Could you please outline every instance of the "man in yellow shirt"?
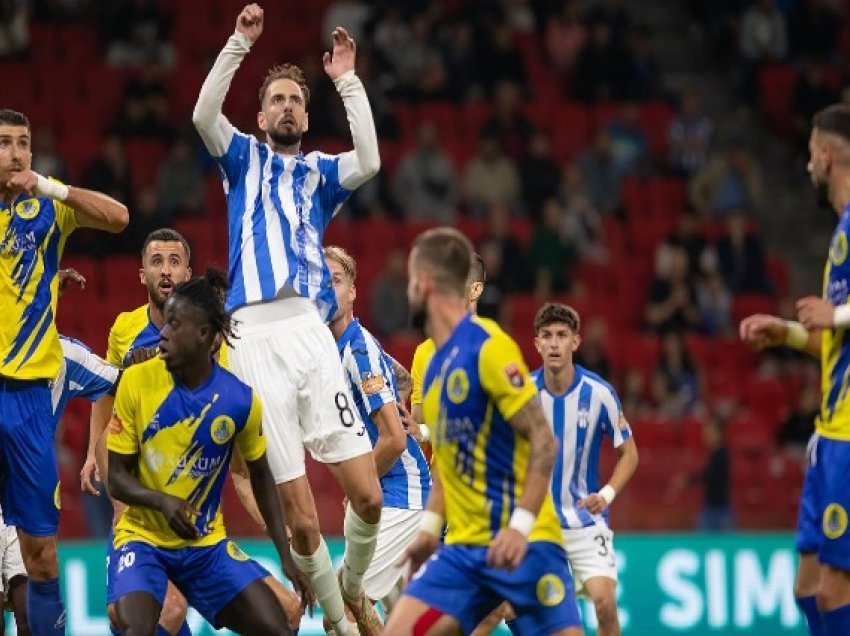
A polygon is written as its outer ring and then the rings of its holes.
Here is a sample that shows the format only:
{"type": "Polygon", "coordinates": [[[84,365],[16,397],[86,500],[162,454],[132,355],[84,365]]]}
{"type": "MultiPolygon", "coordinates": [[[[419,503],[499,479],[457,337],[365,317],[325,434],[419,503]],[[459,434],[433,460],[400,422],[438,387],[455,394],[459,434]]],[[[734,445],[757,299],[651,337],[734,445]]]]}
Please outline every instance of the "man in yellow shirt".
{"type": "Polygon", "coordinates": [[[108,429],[109,487],[114,497],[128,505],[115,528],[117,620],[124,634],[153,634],[169,581],[173,581],[190,603],[216,628],[226,627],[240,634],[271,636],[291,634],[283,608],[263,579],[270,574],[227,538],[221,510],[221,495],[233,449],[237,445],[247,464],[256,500],[284,569],[305,603],[312,601],[308,578],[295,567],[284,530],[283,513],[265,453],[261,406],[252,389],[223,368],[209,355],[218,337],[228,340],[232,319],[223,307],[221,291],[227,288],[226,275],[209,269],[205,277],[177,285],[166,303],[158,357],[125,370],[115,398],[115,414],[108,429]]]}
{"type": "Polygon", "coordinates": [[[421,324],[437,346],[423,382],[423,409],[426,420],[433,423],[432,487],[418,537],[405,553],[415,576],[388,620],[385,633],[396,635],[468,633],[505,600],[517,610],[514,626],[518,633],[546,636],[577,636],[583,634],[556,512],[549,489],[556,450],[555,441],[518,346],[495,322],[469,314],[465,294],[474,254],[466,237],[451,228],[436,228],[417,237],[410,255],[408,296],[415,324],[421,324]],[[449,526],[443,544],[439,540],[445,523],[449,526]]]}

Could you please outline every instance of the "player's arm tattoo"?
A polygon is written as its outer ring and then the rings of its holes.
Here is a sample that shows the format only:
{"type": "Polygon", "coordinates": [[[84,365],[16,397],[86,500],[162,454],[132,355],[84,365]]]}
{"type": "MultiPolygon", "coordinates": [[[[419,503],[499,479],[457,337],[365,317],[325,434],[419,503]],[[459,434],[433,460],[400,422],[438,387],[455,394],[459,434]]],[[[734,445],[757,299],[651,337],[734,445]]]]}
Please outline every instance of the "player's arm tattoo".
{"type": "Polygon", "coordinates": [[[402,397],[401,402],[405,404],[412,390],[412,377],[405,367],[395,359],[391,357],[393,372],[396,378],[397,387],[400,395],[402,397]]]}
{"type": "Polygon", "coordinates": [[[556,447],[554,437],[539,400],[536,396],[527,401],[510,420],[510,426],[518,433],[529,440],[530,448],[528,471],[550,476],[553,469],[556,455],[556,447]]]}

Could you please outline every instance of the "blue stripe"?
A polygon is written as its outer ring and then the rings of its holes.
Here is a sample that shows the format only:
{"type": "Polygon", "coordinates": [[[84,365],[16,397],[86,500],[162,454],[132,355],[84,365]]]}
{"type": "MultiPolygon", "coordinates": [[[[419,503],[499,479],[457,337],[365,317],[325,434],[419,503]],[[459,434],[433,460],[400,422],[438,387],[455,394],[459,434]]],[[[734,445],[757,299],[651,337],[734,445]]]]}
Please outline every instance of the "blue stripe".
{"type": "Polygon", "coordinates": [[[277,213],[283,244],[283,250],[286,256],[286,274],[287,280],[291,279],[294,274],[297,270],[297,260],[291,248],[291,239],[292,229],[283,208],[279,190],[279,183],[281,175],[285,170],[285,164],[279,157],[275,157],[273,161],[272,183],[270,193],[271,200],[277,213]]]}
{"type": "Polygon", "coordinates": [[[842,336],[841,347],[838,358],[830,373],[830,382],[831,384],[827,399],[827,408],[831,417],[844,388],[844,377],[850,363],[850,330],[845,330],[842,336]]]}
{"type": "Polygon", "coordinates": [[[293,284],[302,296],[309,297],[309,258],[307,254],[307,230],[304,215],[304,209],[306,202],[304,191],[306,177],[309,171],[309,166],[299,154],[292,172],[292,192],[298,218],[298,226],[296,230],[297,256],[297,281],[293,284]]]}
{"type": "Polygon", "coordinates": [[[228,272],[231,285],[227,295],[227,309],[230,311],[245,304],[246,300],[242,261],[242,230],[243,218],[247,211],[245,176],[249,167],[251,142],[247,137],[239,133],[234,133],[228,152],[222,157],[217,159],[223,180],[227,181],[228,190],[226,199],[227,207],[229,241],[228,246],[228,272]]]}
{"type": "Polygon", "coordinates": [[[268,245],[268,239],[263,201],[264,166],[268,156],[268,147],[264,144],[258,144],[259,167],[257,178],[258,193],[254,203],[252,218],[252,229],[254,241],[254,252],[261,291],[263,298],[272,298],[277,292],[274,283],[270,252],[268,245]]]}
{"type": "MultiPolygon", "coordinates": [[[[587,433],[587,426],[582,427],[577,420],[576,425],[576,451],[574,469],[570,484],[570,491],[576,504],[582,498],[582,494],[579,488],[579,483],[581,464],[581,459],[586,441],[587,433]]],[[[581,413],[583,410],[589,412],[592,395],[592,386],[588,383],[583,383],[580,388],[578,403],[577,408],[577,413],[581,413]]],[[[575,509],[583,525],[587,525],[593,521],[586,509],[575,509]]]]}
{"type": "Polygon", "coordinates": [[[552,490],[555,507],[561,522],[562,527],[567,527],[566,517],[563,512],[563,499],[562,497],[564,464],[563,459],[563,452],[565,429],[565,397],[557,397],[553,398],[553,420],[554,434],[557,439],[556,445],[559,450],[556,454],[555,464],[553,471],[553,486],[552,490]]]}

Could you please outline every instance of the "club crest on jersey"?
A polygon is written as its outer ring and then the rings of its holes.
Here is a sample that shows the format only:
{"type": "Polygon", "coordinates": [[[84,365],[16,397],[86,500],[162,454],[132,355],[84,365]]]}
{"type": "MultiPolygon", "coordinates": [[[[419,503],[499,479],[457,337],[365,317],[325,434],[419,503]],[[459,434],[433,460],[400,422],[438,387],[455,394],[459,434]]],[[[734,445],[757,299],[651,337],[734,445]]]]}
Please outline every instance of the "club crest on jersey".
{"type": "Polygon", "coordinates": [[[583,408],[578,411],[577,416],[578,426],[581,428],[587,428],[589,421],[589,411],[585,408],[583,408]]]}
{"type": "Polygon", "coordinates": [[[54,505],[57,510],[61,510],[61,482],[57,482],[54,493],[54,505]]]}
{"type": "Polygon", "coordinates": [[[837,266],[842,264],[846,259],[848,251],[848,241],[845,232],[841,231],[835,237],[830,248],[830,260],[832,264],[837,266]]]}
{"type": "Polygon", "coordinates": [[[565,599],[565,588],[564,584],[558,576],[554,574],[544,574],[538,581],[536,587],[536,593],[538,601],[543,605],[547,607],[553,607],[558,605],[565,599]]]}
{"type": "Polygon", "coordinates": [[[446,382],[446,389],[447,395],[450,401],[455,404],[461,404],[467,399],[469,391],[469,379],[464,369],[458,368],[451,372],[446,382]]]}
{"type": "Polygon", "coordinates": [[[236,426],[233,419],[226,415],[222,415],[215,418],[212,423],[210,428],[212,440],[217,444],[222,445],[228,442],[234,436],[236,426]]]}
{"type": "Polygon", "coordinates": [[[16,204],[14,210],[17,216],[24,219],[29,220],[37,216],[40,211],[40,201],[37,199],[27,199],[16,204]]]}
{"type": "Polygon", "coordinates": [[[369,372],[361,374],[361,387],[365,394],[371,396],[381,391],[386,386],[386,380],[382,375],[369,372]]]}
{"type": "Polygon", "coordinates": [[[243,562],[248,561],[250,557],[245,553],[232,541],[228,541],[226,548],[228,555],[234,560],[243,562]]]}
{"type": "Polygon", "coordinates": [[[832,503],[826,507],[823,517],[823,531],[826,537],[830,539],[836,539],[842,536],[846,532],[848,524],[848,515],[845,509],[840,504],[832,503]]]}
{"type": "Polygon", "coordinates": [[[524,386],[525,380],[519,366],[515,363],[511,363],[504,369],[507,379],[513,388],[520,389],[524,386]]]}

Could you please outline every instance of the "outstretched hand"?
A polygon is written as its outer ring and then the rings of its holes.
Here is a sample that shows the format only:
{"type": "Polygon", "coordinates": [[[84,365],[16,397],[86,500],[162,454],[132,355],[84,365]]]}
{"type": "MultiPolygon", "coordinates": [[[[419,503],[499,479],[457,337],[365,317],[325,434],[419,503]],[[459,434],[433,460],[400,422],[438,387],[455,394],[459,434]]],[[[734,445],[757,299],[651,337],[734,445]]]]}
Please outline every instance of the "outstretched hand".
{"type": "Polygon", "coordinates": [[[245,6],[237,18],[236,25],[236,31],[244,34],[253,42],[257,41],[261,34],[263,29],[263,9],[256,3],[245,6]]]}
{"type": "Polygon", "coordinates": [[[356,45],[354,40],[343,27],[337,26],[332,33],[333,41],[333,49],[331,53],[325,52],[323,56],[323,64],[325,72],[327,73],[331,80],[335,80],[345,73],[355,68],[356,52],[356,45]]]}
{"type": "Polygon", "coordinates": [[[76,284],[81,289],[85,289],[86,281],[85,277],[81,275],[78,271],[72,268],[65,268],[67,269],[62,269],[57,272],[58,284],[58,292],[61,297],[72,285],[72,283],[76,284]]]}

